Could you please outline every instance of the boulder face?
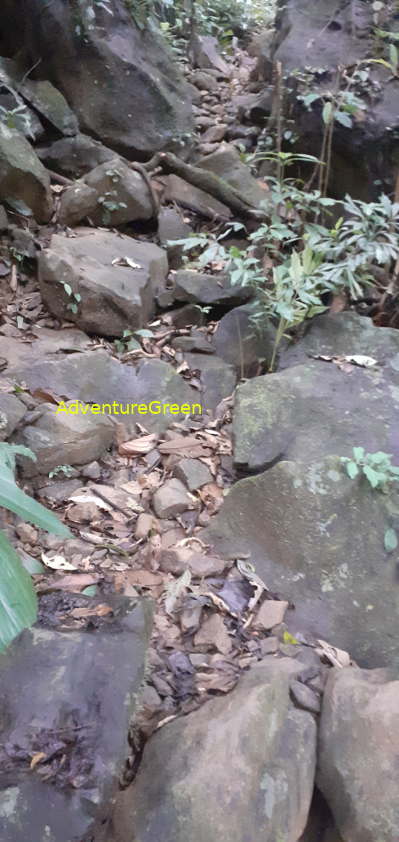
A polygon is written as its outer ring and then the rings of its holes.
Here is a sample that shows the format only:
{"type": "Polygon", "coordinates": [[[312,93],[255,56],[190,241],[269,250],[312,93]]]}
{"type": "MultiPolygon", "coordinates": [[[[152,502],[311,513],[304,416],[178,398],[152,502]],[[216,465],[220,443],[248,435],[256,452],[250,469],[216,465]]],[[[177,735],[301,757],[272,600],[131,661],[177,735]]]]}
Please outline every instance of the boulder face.
{"type": "Polygon", "coordinates": [[[397,674],[382,670],[346,670],[332,670],[325,691],[320,728],[317,783],[329,804],[343,839],[353,842],[391,842],[399,837],[399,808],[397,794],[397,778],[399,747],[399,683],[397,674]],[[378,768],[378,786],[376,787],[375,772],[378,768]]]}
{"type": "Polygon", "coordinates": [[[84,330],[106,336],[122,336],[124,330],[141,328],[153,313],[153,297],[158,285],[162,286],[168,270],[166,253],[155,244],[140,242],[126,236],[119,236],[112,232],[77,228],[78,237],[70,238],[56,234],[51,238],[50,247],[41,252],[39,266],[39,278],[42,297],[51,312],[59,318],[67,318],[75,322],[84,330]],[[79,302],[72,296],[81,296],[79,302]],[[121,265],[114,264],[119,260],[121,265]]]}
{"type": "Polygon", "coordinates": [[[249,553],[257,572],[272,591],[296,606],[287,612],[285,620],[294,634],[304,631],[314,637],[330,641],[351,653],[361,666],[370,667],[399,664],[397,641],[399,631],[397,567],[397,552],[389,553],[384,546],[385,531],[398,525],[399,508],[395,492],[385,494],[372,489],[365,479],[350,480],[337,457],[330,456],[310,463],[283,460],[262,474],[239,481],[229,492],[219,513],[200,537],[217,552],[235,558],[249,553]]]}
{"type": "Polygon", "coordinates": [[[120,794],[115,806],[113,839],[117,842],[188,842],[201,842],[214,837],[223,842],[283,842],[297,842],[304,828],[313,788],[316,740],[316,723],[311,713],[296,708],[290,699],[290,685],[301,667],[289,659],[277,661],[267,657],[261,666],[255,667],[241,680],[237,688],[226,697],[213,699],[201,709],[162,728],[146,745],[142,763],[133,787],[120,794]],[[226,763],[226,748],[230,754],[226,763]]]}
{"type": "MultiPolygon", "coordinates": [[[[139,29],[123,0],[113,0],[111,9],[104,9],[105,4],[75,3],[70,0],[55,0],[51,3],[43,4],[42,0],[24,0],[25,30],[23,46],[27,49],[31,65],[40,58],[40,78],[49,79],[62,91],[78,118],[82,130],[99,139],[112,148],[129,156],[145,159],[158,150],[177,145],[188,139],[183,136],[191,131],[191,104],[186,87],[161,41],[149,27],[139,29]]],[[[0,10],[0,28],[10,28],[10,19],[0,10]]],[[[11,19],[20,15],[20,2],[14,2],[11,19]]]]}
{"type": "Polygon", "coordinates": [[[45,223],[49,221],[52,213],[52,198],[50,188],[50,180],[47,172],[30,145],[23,135],[0,122],[0,199],[4,200],[11,199],[20,201],[30,210],[39,223],[45,223]]]}
{"type": "MultiPolygon", "coordinates": [[[[265,81],[271,82],[271,58],[282,63],[284,74],[289,76],[291,119],[295,121],[295,131],[298,137],[298,148],[319,157],[324,129],[322,116],[323,100],[318,98],[308,108],[296,97],[310,92],[318,93],[323,97],[334,88],[338,66],[350,65],[349,77],[360,61],[359,69],[364,71],[367,59],[388,58],[388,42],[375,37],[376,15],[373,4],[359,0],[346,0],[332,8],[331,0],[280,0],[280,10],[277,17],[275,39],[270,48],[267,39],[260,57],[260,64],[269,68],[265,81]],[[299,71],[304,79],[298,79],[298,74],[292,75],[292,71],[299,71]]],[[[370,64],[365,83],[353,84],[351,90],[365,104],[352,117],[352,127],[342,125],[335,119],[330,182],[330,192],[339,199],[348,192],[355,198],[366,200],[378,197],[382,191],[391,192],[399,157],[398,125],[399,103],[399,81],[391,75],[389,69],[377,64],[370,64]]],[[[378,13],[378,28],[387,31],[397,31],[397,21],[389,9],[390,4],[384,3],[378,13]]]]}

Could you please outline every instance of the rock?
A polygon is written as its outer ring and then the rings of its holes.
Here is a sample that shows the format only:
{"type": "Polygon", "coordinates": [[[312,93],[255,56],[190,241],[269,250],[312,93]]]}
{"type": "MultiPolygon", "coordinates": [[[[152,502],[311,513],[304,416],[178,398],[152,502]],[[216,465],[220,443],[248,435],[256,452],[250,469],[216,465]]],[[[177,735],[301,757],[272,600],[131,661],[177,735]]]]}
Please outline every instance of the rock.
{"type": "Polygon", "coordinates": [[[68,480],[58,480],[57,482],[50,485],[42,486],[38,491],[39,497],[44,499],[53,503],[64,503],[69,501],[71,494],[82,488],[82,481],[79,479],[70,479],[68,480]]]}
{"type": "Polygon", "coordinates": [[[171,343],[172,347],[182,351],[183,353],[192,351],[193,352],[210,354],[214,353],[214,348],[211,341],[209,339],[207,334],[200,330],[193,329],[189,335],[182,335],[174,338],[171,343]]]}
{"type": "Polygon", "coordinates": [[[27,406],[15,396],[4,392],[0,392],[0,442],[7,440],[11,435],[19,423],[23,418],[27,410],[27,406]]]}
{"type": "MultiPolygon", "coordinates": [[[[137,25],[124,0],[113,0],[112,13],[96,4],[85,5],[77,11],[62,0],[54,0],[42,14],[42,0],[26,0],[25,19],[20,46],[25,46],[32,63],[41,57],[40,73],[62,91],[76,115],[83,131],[130,158],[142,159],[168,146],[181,147],[191,131],[191,104],[186,87],[165,46],[161,36],[157,35],[154,28],[137,25]]],[[[9,19],[2,7],[0,18],[0,29],[10,29],[9,19]]]]}
{"type": "MultiPolygon", "coordinates": [[[[44,133],[44,128],[35,112],[26,106],[24,109],[18,112],[15,110],[24,105],[23,100],[15,95],[9,92],[0,94],[0,106],[7,112],[15,112],[7,119],[10,128],[14,128],[26,137],[28,140],[36,142],[44,133]]],[[[1,82],[1,68],[0,71],[0,88],[2,87],[1,82]]],[[[1,67],[1,58],[0,60],[0,69],[1,67]]]]}
{"type": "Polygon", "coordinates": [[[254,126],[249,126],[237,125],[233,124],[228,128],[227,132],[227,136],[228,140],[232,140],[239,139],[237,140],[247,139],[251,141],[255,142],[259,133],[259,129],[254,126]]]}
{"type": "Polygon", "coordinates": [[[290,691],[295,704],[301,708],[315,714],[319,714],[321,707],[320,696],[313,690],[300,681],[296,680],[292,680],[290,687],[290,691]]]}
{"type": "Polygon", "coordinates": [[[93,222],[97,224],[117,226],[125,223],[139,220],[143,221],[151,219],[154,214],[153,202],[146,183],[140,174],[131,168],[119,158],[115,158],[100,165],[84,176],[84,182],[97,193],[98,201],[97,210],[92,213],[93,222]]]}
{"type": "Polygon", "coordinates": [[[183,245],[174,245],[171,241],[185,239],[193,233],[191,226],[186,223],[175,208],[161,208],[158,217],[158,237],[161,246],[166,249],[170,269],[177,269],[182,265],[183,259],[183,245]]]}
{"type": "Polygon", "coordinates": [[[320,736],[318,770],[318,784],[332,811],[339,830],[344,840],[390,842],[399,835],[399,809],[397,795],[397,760],[399,752],[399,682],[396,675],[380,670],[368,671],[348,668],[343,670],[333,670],[330,674],[324,697],[320,727],[320,736]],[[378,768],[378,786],[373,772],[378,768]]]}
{"type": "Polygon", "coordinates": [[[7,214],[5,209],[1,204],[0,206],[0,232],[5,232],[8,228],[8,219],[7,214]]]}
{"type": "Polygon", "coordinates": [[[93,461],[83,467],[81,473],[83,477],[95,480],[101,478],[101,467],[97,461],[93,461]]]}
{"type": "Polygon", "coordinates": [[[16,525],[15,530],[18,536],[23,543],[28,543],[34,545],[36,544],[38,537],[38,531],[34,527],[27,523],[22,522],[22,523],[16,525]]]}
{"type": "Polygon", "coordinates": [[[36,155],[33,149],[23,135],[13,129],[9,129],[4,123],[0,123],[0,199],[6,201],[10,199],[22,201],[31,211],[39,223],[45,223],[49,221],[52,214],[52,198],[50,188],[50,180],[47,172],[36,155]]]}
{"type": "Polygon", "coordinates": [[[199,70],[194,70],[190,77],[193,84],[199,89],[213,92],[218,94],[219,88],[219,84],[216,78],[212,75],[203,71],[199,70]]]}
{"type": "Polygon", "coordinates": [[[202,388],[201,397],[201,402],[203,407],[203,411],[212,413],[223,399],[232,395],[236,384],[236,376],[233,367],[218,357],[192,353],[185,353],[184,359],[188,364],[190,369],[194,371],[199,371],[202,388]]]}
{"type": "MultiPolygon", "coordinates": [[[[209,35],[198,35],[196,34],[191,42],[191,48],[194,60],[194,65],[201,69],[212,69],[217,71],[219,76],[226,77],[230,77],[230,69],[228,65],[220,55],[218,41],[216,37],[209,35]]],[[[209,89],[206,85],[204,89],[209,89]]]]}
{"type": "MultiPolygon", "coordinates": [[[[193,390],[175,371],[171,365],[159,360],[145,360],[136,366],[124,365],[102,350],[68,354],[63,357],[54,355],[41,359],[27,346],[30,355],[17,359],[7,370],[7,377],[13,377],[18,382],[24,381],[31,392],[37,389],[47,390],[56,395],[60,393],[65,400],[79,401],[84,404],[105,405],[104,416],[112,415],[126,426],[127,430],[136,435],[136,423],[138,419],[149,431],[160,432],[166,430],[171,423],[183,418],[186,412],[171,412],[169,407],[176,404],[180,407],[198,405],[198,392],[193,390]],[[142,404],[149,408],[153,401],[157,403],[145,414],[137,413],[137,407],[142,404]],[[136,404],[136,409],[130,412],[131,404],[136,404]],[[130,414],[125,414],[128,406],[130,414]]],[[[16,344],[21,348],[21,343],[16,340],[16,344]]],[[[87,463],[87,457],[82,464],[87,463]]]]}
{"type": "Polygon", "coordinates": [[[237,687],[225,697],[213,699],[197,711],[174,721],[158,731],[146,745],[142,762],[133,788],[123,791],[117,799],[113,819],[116,842],[157,842],[161,837],[164,842],[198,842],[209,839],[209,827],[219,842],[276,842],[281,839],[298,840],[305,826],[312,793],[315,762],[316,725],[311,714],[294,708],[289,697],[289,683],[296,670],[296,664],[287,660],[276,661],[269,658],[241,678],[237,687]],[[234,735],[234,748],[226,764],[226,745],[230,743],[234,735]]]}
{"type": "Polygon", "coordinates": [[[184,458],[174,467],[174,475],[186,485],[190,491],[194,491],[206,484],[212,481],[213,477],[209,469],[205,463],[198,459],[188,458],[184,458]]]}
{"type": "Polygon", "coordinates": [[[50,311],[59,318],[75,322],[82,329],[103,336],[122,336],[124,330],[141,328],[152,316],[154,304],[153,299],[155,287],[162,283],[167,273],[167,256],[158,246],[106,231],[89,229],[77,229],[77,237],[69,238],[56,233],[52,236],[49,247],[41,252],[39,263],[39,282],[43,300],[50,311]],[[73,293],[82,296],[76,313],[69,308],[73,298],[65,292],[64,284],[69,284],[73,293]],[[136,267],[123,263],[123,258],[128,258],[136,267]],[[122,260],[122,265],[114,265],[113,260],[122,260]]]}
{"type": "Polygon", "coordinates": [[[149,629],[149,607],[123,597],[94,599],[62,593],[65,606],[93,609],[94,621],[90,631],[62,630],[39,627],[24,631],[0,656],[0,689],[3,713],[0,734],[3,772],[0,793],[0,815],[4,842],[25,842],[29,839],[65,842],[94,835],[98,839],[112,801],[118,790],[119,778],[125,765],[129,724],[136,707],[144,670],[145,652],[149,629]],[[18,747],[19,761],[5,753],[5,745],[18,747]],[[96,606],[101,603],[111,610],[106,617],[96,616],[96,606]],[[30,762],[42,750],[44,755],[32,770],[30,762]],[[28,677],[30,693],[25,693],[28,677]],[[49,780],[42,778],[47,768],[49,780]],[[46,753],[52,759],[46,763],[46,753]]]}
{"type": "Polygon", "coordinates": [[[201,624],[199,631],[195,634],[194,641],[195,646],[202,648],[205,652],[216,650],[222,654],[227,655],[231,652],[232,646],[232,641],[229,635],[221,614],[213,613],[201,624]]]}
{"type": "Polygon", "coordinates": [[[228,276],[221,274],[213,275],[197,272],[193,270],[179,270],[173,275],[174,285],[174,295],[176,300],[186,302],[205,304],[212,304],[225,303],[232,306],[243,301],[246,301],[253,295],[251,287],[232,286],[229,282],[228,276]]]}
{"type": "Polygon", "coordinates": [[[176,175],[169,175],[164,180],[165,187],[164,200],[171,202],[175,202],[179,205],[207,218],[214,218],[214,214],[227,220],[231,218],[232,214],[229,208],[216,199],[200,189],[193,186],[176,175]]]}
{"type": "Polygon", "coordinates": [[[332,363],[316,360],[277,373],[256,378],[238,387],[234,415],[235,464],[240,470],[254,472],[262,470],[279,458],[298,459],[309,465],[327,453],[343,456],[351,456],[353,446],[362,445],[367,452],[373,453],[381,450],[393,454],[395,464],[399,464],[399,443],[393,434],[396,424],[399,395],[399,362],[397,372],[385,365],[377,370],[355,367],[349,374],[332,363]]]}
{"type": "Polygon", "coordinates": [[[78,123],[75,115],[69,106],[64,97],[49,81],[38,81],[30,79],[24,79],[26,80],[18,84],[18,90],[26,101],[35,109],[35,111],[55,128],[63,135],[67,136],[76,135],[79,130],[78,123]]]}
{"type": "MultiPolygon", "coordinates": [[[[392,496],[373,491],[367,483],[350,480],[335,455],[310,463],[281,461],[263,474],[238,481],[229,492],[220,511],[212,520],[211,525],[200,533],[200,537],[221,555],[249,553],[258,573],[272,591],[283,595],[286,600],[295,604],[295,614],[288,609],[286,623],[294,635],[299,632],[329,641],[348,652],[363,666],[399,664],[396,640],[399,633],[399,619],[395,611],[399,587],[396,576],[396,555],[387,553],[384,548],[384,532],[396,520],[395,503],[392,496]]],[[[313,433],[308,430],[307,441],[313,433]]]]}
{"type": "Polygon", "coordinates": [[[212,172],[224,180],[239,192],[253,207],[258,208],[267,198],[267,193],[252,175],[249,168],[241,161],[240,156],[236,149],[228,143],[222,143],[217,151],[212,154],[200,159],[195,165],[199,167],[212,172]]]}
{"type": "Polygon", "coordinates": [[[219,323],[213,338],[215,350],[219,356],[234,367],[241,377],[248,376],[257,372],[261,363],[269,363],[272,356],[275,337],[275,327],[270,323],[262,328],[262,332],[256,330],[251,318],[255,305],[250,303],[236,308],[223,316],[219,323]]]}
{"type": "Polygon", "coordinates": [[[350,311],[333,315],[323,314],[310,321],[309,327],[305,335],[299,342],[291,344],[284,348],[280,355],[280,368],[285,368],[307,362],[311,356],[323,355],[328,357],[352,355],[363,355],[374,358],[380,366],[387,366],[389,370],[399,371],[399,335],[396,329],[375,327],[371,319],[350,311]]]}
{"type": "Polygon", "coordinates": [[[154,526],[154,520],[153,516],[149,513],[142,512],[139,515],[136,522],[135,532],[134,534],[136,539],[139,540],[145,538],[147,538],[154,526]]]}
{"type": "Polygon", "coordinates": [[[74,226],[87,217],[90,216],[98,210],[98,196],[97,191],[85,184],[79,182],[66,189],[61,195],[58,213],[58,221],[61,225],[74,226]]]}
{"type": "Polygon", "coordinates": [[[181,481],[177,479],[170,479],[161,486],[153,495],[153,505],[156,515],[161,518],[166,518],[173,517],[189,509],[193,508],[193,499],[189,494],[181,481]]]}
{"type": "Polygon", "coordinates": [[[264,126],[266,121],[270,118],[273,107],[273,86],[269,86],[261,92],[251,104],[249,110],[249,119],[257,126],[264,126]]]}
{"type": "Polygon", "coordinates": [[[48,146],[36,148],[38,156],[45,166],[68,177],[79,178],[100,165],[115,158],[115,152],[99,142],[84,134],[76,134],[75,136],[61,139],[53,142],[48,146]]]}
{"type": "Polygon", "coordinates": [[[15,438],[17,442],[30,448],[37,455],[37,462],[23,459],[23,471],[26,476],[32,476],[38,473],[47,474],[56,467],[62,464],[67,465],[84,464],[89,460],[93,460],[103,455],[104,451],[111,446],[114,436],[114,428],[110,419],[102,415],[96,416],[84,416],[80,414],[69,414],[69,412],[58,412],[54,404],[41,404],[43,412],[36,422],[24,428],[15,438]]]}
{"type": "MultiPolygon", "coordinates": [[[[309,67],[317,69],[312,78],[311,90],[322,97],[336,75],[338,67],[350,56],[354,66],[367,64],[367,59],[371,59],[366,90],[373,90],[372,105],[367,95],[360,95],[365,109],[357,109],[350,128],[335,121],[331,161],[330,185],[333,197],[343,198],[345,194],[368,201],[392,190],[397,168],[397,147],[396,134],[399,105],[399,83],[388,84],[378,65],[373,64],[375,53],[375,11],[370,3],[345,1],[332,11],[329,0],[321,0],[317,3],[312,0],[290,0],[281,5],[276,24],[276,34],[270,55],[273,61],[281,61],[285,75],[295,70],[295,79],[309,67]],[[375,155],[375,148],[382,150],[380,156],[375,155]]],[[[302,85],[294,83],[288,101],[301,149],[306,149],[307,153],[319,156],[324,128],[322,114],[323,102],[320,98],[308,108],[297,97],[309,91],[308,81],[302,85]]],[[[396,31],[396,21],[394,8],[385,7],[379,13],[384,31],[396,31]]],[[[267,81],[272,82],[270,72],[267,81]]]]}
{"type": "Polygon", "coordinates": [[[225,136],[226,132],[227,126],[226,124],[219,124],[214,126],[210,126],[204,134],[203,134],[201,139],[203,144],[208,144],[217,143],[223,140],[225,136]]]}
{"type": "Polygon", "coordinates": [[[258,611],[254,622],[254,626],[265,630],[269,630],[283,622],[286,611],[289,605],[289,603],[285,601],[271,600],[265,600],[258,611]]]}
{"type": "Polygon", "coordinates": [[[207,155],[212,153],[218,149],[218,143],[200,143],[198,146],[198,152],[202,155],[207,155]]]}
{"type": "Polygon", "coordinates": [[[19,228],[14,225],[9,225],[8,227],[11,238],[12,245],[16,252],[21,256],[30,259],[35,259],[37,255],[38,247],[37,241],[33,233],[28,229],[19,228]]]}

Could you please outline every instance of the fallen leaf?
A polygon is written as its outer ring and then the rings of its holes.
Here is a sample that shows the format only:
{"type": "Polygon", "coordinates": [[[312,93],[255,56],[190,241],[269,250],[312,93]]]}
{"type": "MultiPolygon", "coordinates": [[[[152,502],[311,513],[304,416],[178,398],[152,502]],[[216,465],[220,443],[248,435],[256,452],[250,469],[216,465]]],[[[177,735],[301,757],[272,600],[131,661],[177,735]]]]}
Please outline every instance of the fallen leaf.
{"type": "Polygon", "coordinates": [[[118,450],[119,454],[123,456],[131,456],[149,453],[154,447],[158,437],[154,434],[150,434],[138,438],[129,440],[120,444],[118,450]]]}
{"type": "Polygon", "coordinates": [[[320,656],[324,656],[332,665],[341,668],[349,667],[351,663],[351,658],[347,652],[331,645],[324,640],[318,639],[319,648],[316,649],[316,653],[320,656]]]}
{"type": "Polygon", "coordinates": [[[72,573],[57,579],[53,579],[38,584],[37,589],[40,593],[58,590],[67,590],[73,592],[79,592],[88,586],[97,583],[100,578],[98,574],[80,573],[72,573]]]}
{"type": "Polygon", "coordinates": [[[171,582],[166,588],[165,609],[167,614],[172,615],[181,597],[190,585],[191,581],[191,573],[188,569],[176,580],[171,582]]]}
{"type": "Polygon", "coordinates": [[[34,770],[37,765],[44,760],[48,758],[47,757],[46,753],[42,752],[38,752],[32,756],[30,766],[30,770],[34,770]]]}
{"type": "Polygon", "coordinates": [[[101,617],[113,613],[113,609],[109,605],[101,603],[95,606],[84,608],[76,608],[71,610],[67,615],[77,619],[95,616],[101,617]]]}
{"type": "Polygon", "coordinates": [[[163,583],[163,578],[161,574],[142,569],[143,570],[131,570],[126,574],[126,578],[130,584],[148,588],[156,586],[163,583]]]}
{"type": "Polygon", "coordinates": [[[48,556],[44,553],[42,553],[41,558],[45,565],[51,569],[60,570],[76,570],[77,568],[69,562],[61,555],[48,556]]]}

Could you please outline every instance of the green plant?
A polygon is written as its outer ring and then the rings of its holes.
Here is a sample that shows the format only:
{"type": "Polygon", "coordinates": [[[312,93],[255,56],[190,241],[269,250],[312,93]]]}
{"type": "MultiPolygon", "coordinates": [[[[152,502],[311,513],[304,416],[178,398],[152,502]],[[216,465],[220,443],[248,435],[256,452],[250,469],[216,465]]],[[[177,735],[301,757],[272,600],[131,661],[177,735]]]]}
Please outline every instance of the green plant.
{"type": "MultiPolygon", "coordinates": [[[[23,629],[36,621],[37,601],[31,578],[23,567],[17,554],[4,533],[0,531],[0,650],[7,646],[23,629]]],[[[15,470],[15,459],[17,455],[37,460],[31,450],[22,446],[0,443],[0,506],[16,514],[23,519],[41,528],[67,538],[72,536],[68,529],[53,513],[46,510],[43,506],[23,492],[16,484],[14,476],[15,470]]]]}
{"type": "Polygon", "coordinates": [[[392,483],[399,482],[399,467],[393,466],[391,462],[392,455],[381,451],[373,453],[366,453],[362,446],[353,447],[353,457],[340,457],[342,463],[345,465],[348,476],[353,479],[359,476],[364,475],[373,489],[378,489],[387,494],[392,483]]]}
{"type": "Polygon", "coordinates": [[[60,281],[63,287],[66,294],[70,299],[70,301],[67,306],[68,310],[75,314],[78,312],[79,305],[81,301],[81,296],[79,293],[75,293],[72,288],[68,283],[60,281]]]}
{"type": "Polygon", "coordinates": [[[51,479],[58,475],[58,474],[62,474],[66,476],[66,477],[71,476],[74,470],[72,466],[70,465],[60,465],[58,466],[57,466],[52,470],[48,473],[49,478],[51,479]]]}

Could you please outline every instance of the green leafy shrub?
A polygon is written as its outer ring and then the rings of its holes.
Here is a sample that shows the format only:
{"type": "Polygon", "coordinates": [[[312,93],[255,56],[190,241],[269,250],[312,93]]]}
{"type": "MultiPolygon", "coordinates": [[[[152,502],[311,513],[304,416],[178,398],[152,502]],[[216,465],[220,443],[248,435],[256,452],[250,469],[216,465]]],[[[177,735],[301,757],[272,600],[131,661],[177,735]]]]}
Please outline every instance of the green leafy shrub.
{"type": "Polygon", "coordinates": [[[341,462],[345,465],[348,476],[353,479],[359,476],[364,475],[373,489],[377,489],[386,493],[392,485],[392,483],[399,482],[399,467],[393,466],[391,462],[392,455],[384,452],[366,453],[364,447],[358,446],[353,448],[353,455],[351,458],[347,457],[341,457],[341,462]]]}
{"type": "MultiPolygon", "coordinates": [[[[31,578],[22,565],[20,559],[4,533],[0,531],[0,650],[5,648],[22,630],[35,622],[37,613],[37,601],[31,578]]],[[[0,506],[16,514],[23,519],[41,528],[64,537],[71,537],[69,530],[55,515],[22,491],[15,482],[15,459],[18,454],[35,460],[36,458],[32,451],[22,446],[0,443],[0,506]]]]}

